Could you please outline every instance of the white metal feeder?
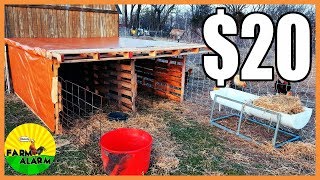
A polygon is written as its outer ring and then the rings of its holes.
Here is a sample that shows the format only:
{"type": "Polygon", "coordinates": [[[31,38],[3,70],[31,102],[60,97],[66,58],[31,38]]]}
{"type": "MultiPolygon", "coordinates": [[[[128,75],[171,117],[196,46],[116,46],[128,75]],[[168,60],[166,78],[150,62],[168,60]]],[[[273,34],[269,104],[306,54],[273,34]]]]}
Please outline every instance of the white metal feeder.
{"type": "Polygon", "coordinates": [[[213,102],[211,112],[210,120],[212,125],[227,131],[247,140],[252,140],[251,138],[240,133],[241,123],[243,118],[243,114],[245,113],[252,116],[258,117],[262,119],[268,120],[277,123],[275,127],[265,124],[255,119],[247,119],[252,122],[266,127],[274,130],[274,136],[272,140],[273,147],[280,147],[286,143],[298,140],[300,136],[284,130],[280,129],[280,125],[295,129],[302,129],[309,121],[312,115],[312,109],[305,107],[303,112],[296,114],[292,114],[292,115],[274,111],[252,105],[252,101],[260,97],[259,96],[248,93],[230,88],[221,88],[221,89],[209,92],[213,102]],[[213,119],[213,114],[214,106],[217,102],[219,105],[219,110],[221,105],[240,111],[240,115],[236,114],[233,114],[213,119]],[[233,116],[239,117],[237,130],[234,131],[216,122],[233,116]],[[291,138],[283,142],[277,144],[276,141],[278,132],[291,136],[291,138]]]}

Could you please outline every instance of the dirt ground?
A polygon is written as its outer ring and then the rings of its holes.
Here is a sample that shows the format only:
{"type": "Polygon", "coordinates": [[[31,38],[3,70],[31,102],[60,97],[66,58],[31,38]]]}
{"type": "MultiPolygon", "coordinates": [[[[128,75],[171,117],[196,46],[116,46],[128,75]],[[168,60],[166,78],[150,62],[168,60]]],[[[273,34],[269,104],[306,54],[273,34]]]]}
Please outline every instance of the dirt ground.
{"type": "MultiPolygon", "coordinates": [[[[98,122],[102,124],[101,133],[120,127],[132,127],[144,129],[152,135],[154,140],[152,151],[150,169],[146,175],[315,175],[315,144],[304,140],[286,145],[283,148],[275,149],[268,143],[261,145],[245,141],[233,135],[214,127],[210,126],[209,119],[209,107],[197,104],[185,102],[181,104],[153,96],[149,94],[139,94],[137,101],[138,114],[131,114],[127,122],[120,122],[110,121],[105,117],[109,110],[99,114],[94,115],[87,120],[79,122],[62,136],[54,136],[58,145],[56,157],[53,166],[43,173],[45,175],[57,174],[62,175],[82,175],[103,174],[101,166],[101,161],[99,157],[99,148],[98,143],[89,141],[91,139],[80,135],[84,129],[94,134],[97,130],[98,122]]],[[[22,102],[14,95],[7,95],[5,101],[5,136],[15,127],[26,122],[33,122],[42,124],[22,102]]],[[[255,126],[248,124],[244,130],[245,134],[260,134],[262,140],[269,141],[266,131],[255,126]]],[[[9,175],[16,174],[6,163],[5,170],[5,174],[9,175]]],[[[236,122],[229,118],[224,124],[232,126],[236,122]]]]}

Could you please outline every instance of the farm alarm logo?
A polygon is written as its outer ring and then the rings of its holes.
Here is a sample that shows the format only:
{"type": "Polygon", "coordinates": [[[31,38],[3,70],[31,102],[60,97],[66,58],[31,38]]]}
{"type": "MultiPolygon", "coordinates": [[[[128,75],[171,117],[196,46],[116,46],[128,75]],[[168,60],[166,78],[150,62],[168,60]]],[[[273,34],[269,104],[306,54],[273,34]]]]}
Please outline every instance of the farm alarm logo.
{"type": "Polygon", "coordinates": [[[5,144],[5,158],[8,164],[16,171],[23,174],[29,175],[33,175],[38,174],[44,171],[49,168],[52,163],[53,163],[56,151],[56,147],[54,139],[51,134],[47,129],[42,126],[35,124],[31,123],[27,123],[19,126],[12,130],[7,137],[5,144]]]}

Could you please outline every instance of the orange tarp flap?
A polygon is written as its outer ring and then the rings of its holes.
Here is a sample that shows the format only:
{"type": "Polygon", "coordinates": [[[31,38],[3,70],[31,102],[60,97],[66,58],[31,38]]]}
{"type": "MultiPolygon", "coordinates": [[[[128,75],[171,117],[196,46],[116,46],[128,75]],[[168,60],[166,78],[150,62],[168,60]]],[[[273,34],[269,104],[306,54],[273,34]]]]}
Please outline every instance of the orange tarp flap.
{"type": "Polygon", "coordinates": [[[52,67],[53,61],[49,60],[42,56],[31,53],[26,51],[21,48],[17,47],[10,43],[8,49],[10,66],[12,78],[13,87],[15,92],[29,107],[49,128],[53,132],[55,128],[54,105],[51,99],[51,93],[53,72],[52,67]]]}

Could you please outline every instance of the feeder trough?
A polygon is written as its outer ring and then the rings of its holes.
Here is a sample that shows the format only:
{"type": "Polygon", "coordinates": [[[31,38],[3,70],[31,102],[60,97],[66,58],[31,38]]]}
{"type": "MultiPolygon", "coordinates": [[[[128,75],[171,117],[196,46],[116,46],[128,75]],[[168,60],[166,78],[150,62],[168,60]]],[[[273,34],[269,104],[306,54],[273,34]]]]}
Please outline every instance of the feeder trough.
{"type": "Polygon", "coordinates": [[[299,130],[303,128],[309,121],[311,117],[312,113],[312,109],[305,107],[303,112],[296,114],[287,114],[270,110],[260,107],[255,106],[251,103],[254,100],[260,97],[259,96],[248,93],[230,88],[221,88],[221,89],[209,92],[213,101],[210,120],[212,125],[227,131],[247,140],[252,140],[252,139],[240,133],[241,124],[243,117],[244,113],[248,115],[271,121],[272,122],[276,123],[276,127],[265,124],[262,122],[255,119],[247,119],[252,122],[274,130],[274,136],[272,140],[273,147],[280,147],[286,143],[298,140],[301,138],[297,135],[285,130],[280,129],[280,125],[290,128],[299,130]],[[213,112],[215,103],[219,104],[219,110],[221,105],[228,107],[235,110],[240,111],[240,115],[234,114],[223,116],[213,119],[213,112]],[[233,117],[234,116],[239,117],[237,130],[234,131],[216,122],[227,118],[233,117]],[[278,132],[284,133],[292,138],[280,143],[276,143],[278,132]]]}

